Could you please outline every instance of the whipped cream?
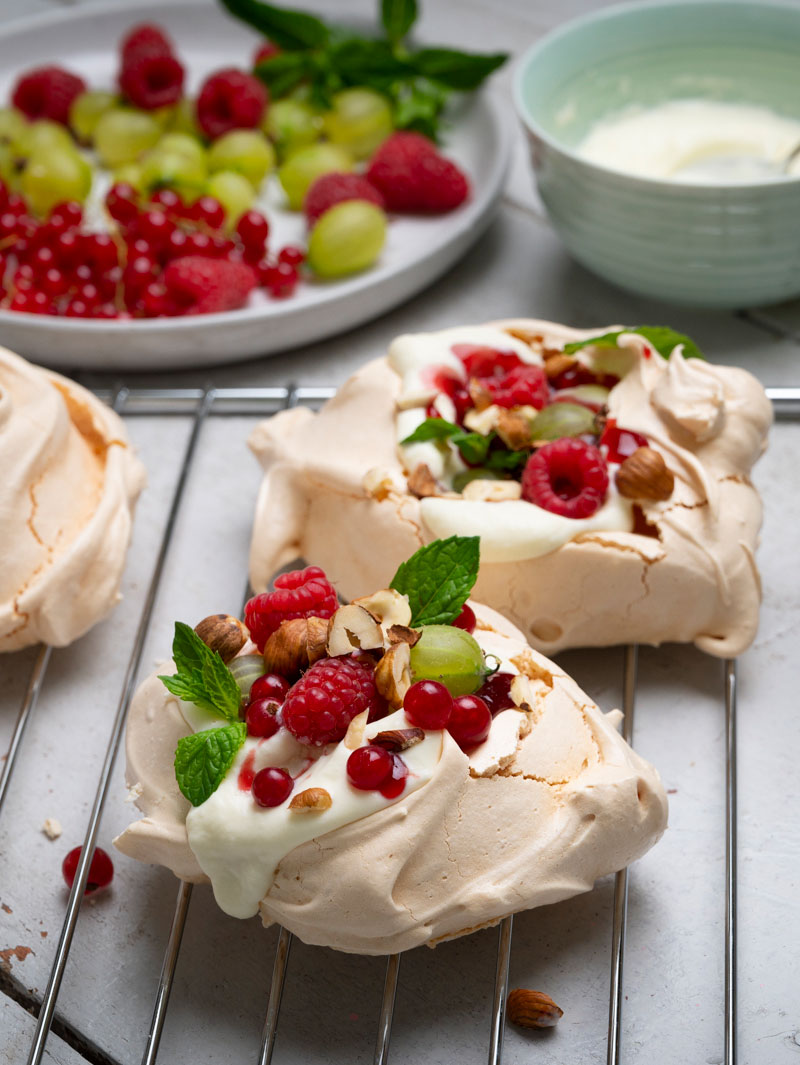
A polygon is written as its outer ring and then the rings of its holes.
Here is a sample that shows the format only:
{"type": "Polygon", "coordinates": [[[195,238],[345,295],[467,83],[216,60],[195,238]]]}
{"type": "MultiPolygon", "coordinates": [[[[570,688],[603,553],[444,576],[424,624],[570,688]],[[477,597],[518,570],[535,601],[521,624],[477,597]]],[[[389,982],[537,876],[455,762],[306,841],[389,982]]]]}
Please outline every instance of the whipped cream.
{"type": "Polygon", "coordinates": [[[114,412],[81,387],[66,378],[33,365],[6,350],[0,349],[0,537],[4,559],[0,571],[0,651],[10,651],[41,641],[60,647],[79,637],[115,605],[131,531],[134,505],[145,480],[144,469],[132,452],[123,423],[114,412]]]}
{"type": "MultiPolygon", "coordinates": [[[[784,165],[791,154],[800,144],[800,120],[780,115],[768,108],[742,103],[728,103],[702,99],[671,100],[648,109],[632,108],[598,121],[576,148],[577,153],[588,161],[639,176],[699,184],[737,184],[774,180],[786,176],[784,165]]],[[[788,175],[800,175],[800,157],[789,164],[788,175]]]]}

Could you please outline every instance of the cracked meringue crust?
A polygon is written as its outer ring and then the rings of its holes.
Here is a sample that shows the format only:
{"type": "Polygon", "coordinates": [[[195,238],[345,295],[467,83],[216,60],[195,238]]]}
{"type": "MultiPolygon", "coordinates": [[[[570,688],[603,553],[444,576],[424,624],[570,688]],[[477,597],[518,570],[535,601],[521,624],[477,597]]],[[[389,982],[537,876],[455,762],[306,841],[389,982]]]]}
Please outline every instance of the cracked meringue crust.
{"type": "MultiPolygon", "coordinates": [[[[258,908],[265,925],[278,921],[304,941],[354,953],[383,954],[436,943],[497,922],[506,914],[557,901],[591,889],[595,879],[631,863],[657,841],[666,827],[667,801],[658,773],[627,746],[617,731],[619,712],[604,715],[564,672],[527,646],[521,633],[490,609],[473,603],[481,646],[502,659],[504,668],[524,674],[530,709],[504,711],[496,717],[488,740],[467,756],[445,732],[427,735],[442,747],[430,779],[377,811],[325,832],[325,813],[319,814],[320,834],[285,853],[258,908]],[[515,727],[497,728],[504,718],[515,727]]],[[[177,788],[172,759],[178,739],[190,731],[181,707],[154,675],[144,682],[133,699],[127,731],[127,778],[135,803],[146,816],[130,825],[114,843],[123,853],[143,861],[165,865],[184,880],[207,880],[189,845],[186,822],[190,807],[177,788]]],[[[269,831],[271,811],[260,811],[265,832],[269,831]]],[[[226,835],[238,832],[229,820],[226,835]]]]}
{"type": "Polygon", "coordinates": [[[115,605],[132,526],[133,507],[145,480],[144,469],[132,453],[121,419],[82,387],[59,375],[33,365],[4,349],[0,349],[0,517],[2,521],[3,564],[0,570],[0,651],[12,651],[40,641],[61,647],[78,638],[115,605]]]}
{"type": "MultiPolygon", "coordinates": [[[[609,414],[622,427],[644,433],[675,475],[675,488],[670,500],[637,504],[644,522],[631,527],[585,529],[551,550],[533,557],[502,542],[503,508],[521,507],[519,501],[485,503],[489,534],[482,546],[483,561],[474,594],[520,626],[532,644],[549,655],[570,647],[627,643],[690,642],[716,656],[734,656],[745,649],[755,637],[761,594],[754,558],[761,521],[761,503],[748,475],[764,448],[773,412],[760,383],[746,371],[673,355],[668,361],[647,353],[648,343],[638,334],[626,333],[613,357],[628,370],[609,395],[609,414]]],[[[419,499],[409,493],[398,447],[397,408],[404,384],[387,357],[368,363],[317,413],[301,408],[281,413],[258,425],[249,442],[265,471],[254,522],[250,566],[252,586],[260,592],[278,567],[299,557],[315,559],[347,599],[387,584],[398,565],[424,543],[453,532],[472,533],[458,517],[470,518],[475,505],[448,498],[419,499]]],[[[606,332],[608,327],[581,331],[538,320],[514,319],[476,328],[476,343],[507,333],[539,335],[549,349],[606,332]]],[[[396,344],[430,343],[438,334],[399,338],[396,344]]]]}

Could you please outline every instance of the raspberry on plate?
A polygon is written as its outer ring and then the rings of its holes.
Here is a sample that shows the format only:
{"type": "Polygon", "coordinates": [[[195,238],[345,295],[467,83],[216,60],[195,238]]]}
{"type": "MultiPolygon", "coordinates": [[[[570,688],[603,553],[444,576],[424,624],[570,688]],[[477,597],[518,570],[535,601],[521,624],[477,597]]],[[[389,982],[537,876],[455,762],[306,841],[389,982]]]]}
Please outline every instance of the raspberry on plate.
{"type": "Polygon", "coordinates": [[[31,120],[48,119],[68,126],[69,110],[74,98],[86,90],[86,84],[83,79],[58,66],[53,65],[38,68],[30,71],[19,78],[13,88],[11,97],[13,105],[31,120]]]}
{"type": "Polygon", "coordinates": [[[163,273],[163,281],[168,291],[183,307],[186,312],[195,314],[212,313],[235,309],[243,306],[250,292],[256,286],[257,280],[253,270],[245,263],[196,255],[170,260],[163,273]]]}
{"type": "Polygon", "coordinates": [[[197,121],[203,131],[209,138],[214,139],[233,129],[254,128],[258,126],[268,101],[268,93],[263,83],[253,75],[228,67],[210,76],[202,86],[197,102],[197,121]]]}
{"type": "Polygon", "coordinates": [[[339,203],[353,199],[366,200],[375,204],[383,210],[385,203],[380,191],[364,177],[355,173],[339,172],[329,172],[317,178],[309,188],[304,201],[304,209],[309,227],[313,226],[319,217],[329,209],[339,203]]]}
{"type": "Polygon", "coordinates": [[[432,141],[418,133],[398,130],[382,143],[373,156],[366,174],[367,178],[381,193],[389,210],[401,212],[417,212],[442,213],[453,209],[466,199],[469,189],[467,179],[456,165],[440,155],[432,141]]]}
{"type": "Polygon", "coordinates": [[[311,566],[301,570],[296,570],[281,575],[274,580],[275,591],[254,596],[246,605],[245,622],[253,640],[262,652],[270,635],[277,630],[283,621],[311,617],[330,618],[339,606],[336,591],[327,579],[323,570],[318,567],[311,566]]]}
{"type": "Polygon", "coordinates": [[[132,28],[122,39],[120,43],[120,54],[122,65],[126,66],[133,58],[143,54],[169,56],[173,54],[173,48],[172,43],[162,28],[156,24],[142,23],[132,28]]]}
{"type": "Polygon", "coordinates": [[[578,439],[562,438],[546,445],[532,454],[525,467],[522,478],[522,498],[554,513],[571,518],[585,518],[595,513],[603,503],[608,485],[608,473],[604,459],[597,448],[578,439]]]}
{"type": "Polygon", "coordinates": [[[351,720],[362,711],[369,709],[371,718],[379,717],[383,710],[383,703],[376,689],[372,669],[353,658],[342,657],[323,659],[315,663],[290,690],[283,705],[282,713],[284,725],[298,741],[314,746],[320,746],[343,739],[351,720]]]}
{"type": "Polygon", "coordinates": [[[505,376],[482,379],[480,382],[488,391],[494,404],[507,408],[524,405],[529,405],[541,410],[547,403],[549,398],[547,379],[543,369],[535,365],[523,364],[511,370],[505,376]]]}
{"type": "Polygon", "coordinates": [[[154,110],[177,103],[182,93],[185,72],[181,64],[173,55],[146,51],[142,51],[133,55],[129,61],[124,64],[119,77],[119,88],[130,103],[144,110],[154,110]]]}

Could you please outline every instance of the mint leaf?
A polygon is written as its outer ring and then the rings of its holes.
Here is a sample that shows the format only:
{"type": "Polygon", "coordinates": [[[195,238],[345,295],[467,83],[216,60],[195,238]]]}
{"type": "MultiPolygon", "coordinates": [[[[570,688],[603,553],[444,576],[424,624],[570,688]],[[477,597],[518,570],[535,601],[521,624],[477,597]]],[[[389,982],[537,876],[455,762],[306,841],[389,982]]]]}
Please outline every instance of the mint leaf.
{"type": "Polygon", "coordinates": [[[417,77],[396,82],[388,89],[394,100],[394,123],[397,129],[410,129],[420,133],[432,140],[436,140],[438,129],[438,120],[448,98],[449,90],[425,78],[417,77]]]}
{"type": "Polygon", "coordinates": [[[329,29],[321,19],[302,11],[287,9],[258,0],[220,0],[224,7],[233,15],[261,32],[271,41],[283,49],[291,51],[323,47],[329,40],[329,29]]]}
{"type": "Polygon", "coordinates": [[[490,451],[483,465],[488,469],[496,471],[514,471],[525,465],[531,454],[530,450],[513,451],[502,449],[490,451]]]}
{"type": "Polygon", "coordinates": [[[451,89],[462,91],[470,91],[476,89],[484,79],[503,64],[509,56],[505,53],[485,54],[469,53],[447,48],[429,48],[417,51],[409,57],[414,68],[418,73],[451,89]]]}
{"type": "Polygon", "coordinates": [[[457,617],[478,576],[480,540],[478,536],[466,537],[454,536],[444,540],[438,540],[421,548],[409,559],[400,566],[389,586],[408,597],[412,612],[411,625],[449,624],[457,617]]]}
{"type": "Polygon", "coordinates": [[[312,72],[313,66],[309,57],[305,52],[283,52],[273,56],[259,63],[255,68],[254,73],[269,87],[271,95],[276,98],[286,95],[290,91],[312,72]]]}
{"type": "Polygon", "coordinates": [[[401,445],[431,441],[444,441],[448,440],[458,448],[463,458],[470,464],[482,464],[496,435],[492,433],[486,436],[480,433],[466,431],[460,426],[441,418],[428,418],[407,437],[401,441],[401,445]]]}
{"type": "Polygon", "coordinates": [[[395,80],[408,76],[413,70],[406,60],[396,55],[388,42],[354,37],[348,37],[334,45],[329,51],[328,59],[332,68],[345,84],[359,86],[367,86],[381,91],[389,88],[395,80]]]}
{"type": "Polygon", "coordinates": [[[416,20],[418,13],[417,0],[381,0],[381,20],[387,36],[392,45],[399,44],[407,34],[416,20]]]}
{"type": "Polygon", "coordinates": [[[663,358],[668,359],[677,344],[684,344],[684,358],[703,358],[701,351],[690,337],[664,326],[639,326],[611,332],[584,340],[571,342],[564,346],[564,353],[571,354],[589,345],[594,346],[612,348],[617,347],[618,338],[624,332],[637,333],[647,339],[663,358]]]}
{"type": "Polygon", "coordinates": [[[207,647],[191,627],[181,622],[176,622],[173,644],[173,658],[178,672],[171,676],[159,676],[168,691],[177,697],[233,721],[238,721],[241,693],[234,677],[217,652],[207,647]]]}
{"type": "Polygon", "coordinates": [[[205,802],[217,789],[233,762],[246,737],[246,725],[241,722],[192,734],[179,740],[176,750],[174,764],[176,779],[180,790],[193,806],[198,806],[205,802]]]}

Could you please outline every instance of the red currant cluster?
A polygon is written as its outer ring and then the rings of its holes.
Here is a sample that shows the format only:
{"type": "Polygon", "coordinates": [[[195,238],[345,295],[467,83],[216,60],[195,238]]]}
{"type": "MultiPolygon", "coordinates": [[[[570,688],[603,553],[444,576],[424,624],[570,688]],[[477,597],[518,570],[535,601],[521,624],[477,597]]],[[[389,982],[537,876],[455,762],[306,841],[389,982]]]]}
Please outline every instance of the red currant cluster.
{"type": "Polygon", "coordinates": [[[187,205],[175,191],[162,188],[146,203],[130,185],[115,184],[106,196],[106,210],[117,226],[112,234],[83,232],[83,209],[75,202],[57,205],[46,220],[39,222],[28,215],[23,198],[11,194],[0,181],[0,295],[4,306],[15,311],[83,318],[150,318],[229,310],[243,305],[252,289],[259,286],[278,299],[294,293],[305,256],[302,249],[289,245],[270,256],[267,247],[269,224],[260,212],[246,211],[230,236],[223,229],[225,210],[217,200],[206,195],[187,205]],[[209,260],[208,265],[198,268],[196,259],[209,260]]]}

